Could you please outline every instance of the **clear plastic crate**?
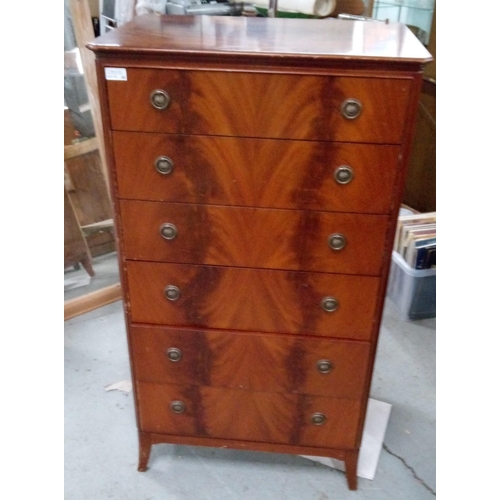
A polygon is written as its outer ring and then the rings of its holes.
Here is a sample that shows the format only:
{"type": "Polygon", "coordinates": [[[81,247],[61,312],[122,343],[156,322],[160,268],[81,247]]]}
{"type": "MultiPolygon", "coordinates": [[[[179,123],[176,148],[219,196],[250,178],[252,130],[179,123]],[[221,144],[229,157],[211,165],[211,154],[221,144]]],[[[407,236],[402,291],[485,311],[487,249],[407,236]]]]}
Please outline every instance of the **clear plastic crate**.
{"type": "Polygon", "coordinates": [[[391,268],[386,295],[396,304],[400,312],[401,319],[406,320],[413,320],[436,317],[436,268],[419,270],[411,268],[405,261],[399,253],[392,251],[392,257],[391,268]]]}

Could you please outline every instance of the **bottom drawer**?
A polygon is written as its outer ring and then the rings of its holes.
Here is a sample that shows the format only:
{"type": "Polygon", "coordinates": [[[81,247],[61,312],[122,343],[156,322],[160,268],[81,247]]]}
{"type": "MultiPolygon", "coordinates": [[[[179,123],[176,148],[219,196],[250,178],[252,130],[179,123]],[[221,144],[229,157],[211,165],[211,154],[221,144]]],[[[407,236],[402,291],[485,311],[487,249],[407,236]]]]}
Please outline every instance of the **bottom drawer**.
{"type": "Polygon", "coordinates": [[[360,417],[361,401],[302,395],[246,391],[209,387],[168,385],[137,383],[136,394],[139,410],[139,429],[145,432],[262,442],[337,448],[352,448],[356,446],[357,431],[360,417]]]}

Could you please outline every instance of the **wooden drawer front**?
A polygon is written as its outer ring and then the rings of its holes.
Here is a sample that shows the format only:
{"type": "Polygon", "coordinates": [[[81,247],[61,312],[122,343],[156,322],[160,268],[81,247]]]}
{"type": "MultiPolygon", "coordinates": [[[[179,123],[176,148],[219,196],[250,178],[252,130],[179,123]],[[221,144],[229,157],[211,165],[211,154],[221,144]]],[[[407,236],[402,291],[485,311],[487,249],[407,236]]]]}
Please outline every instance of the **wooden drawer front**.
{"type": "Polygon", "coordinates": [[[376,277],[247,269],[128,261],[127,265],[131,322],[220,329],[286,333],[297,333],[366,340],[371,338],[379,281],[376,277]],[[322,308],[322,299],[330,296],[338,300],[338,308],[332,312],[325,312],[322,308]],[[166,286],[177,286],[181,296],[173,302],[165,297],[166,286]]]}
{"type": "Polygon", "coordinates": [[[270,392],[288,392],[354,399],[362,398],[370,349],[369,343],[332,340],[315,340],[268,334],[182,330],[171,328],[158,328],[146,326],[131,326],[132,352],[135,376],[139,381],[156,383],[201,385],[270,392]]]}
{"type": "Polygon", "coordinates": [[[121,200],[120,204],[123,226],[123,249],[126,259],[279,269],[339,272],[349,274],[380,275],[388,224],[388,216],[342,214],[323,212],[260,209],[121,200]],[[344,235],[347,243],[342,250],[332,250],[328,244],[329,236],[338,233],[344,235]],[[175,239],[168,240],[162,237],[160,229],[166,223],[175,225],[177,232],[175,239]]]}
{"type": "Polygon", "coordinates": [[[107,81],[112,130],[248,137],[298,139],[397,144],[401,143],[411,83],[408,79],[337,77],[204,71],[162,70],[127,68],[127,81],[107,81]],[[165,110],[157,110],[150,104],[150,94],[157,89],[165,90],[170,96],[170,105],[165,110]],[[357,99],[361,104],[362,110],[359,118],[347,119],[341,115],[341,106],[348,99],[357,99]]]}
{"type": "Polygon", "coordinates": [[[381,214],[389,213],[397,170],[400,150],[399,146],[251,139],[115,132],[113,138],[119,197],[129,199],[272,208],[304,209],[381,214]],[[163,156],[170,158],[175,166],[169,174],[160,174],[155,167],[156,160],[163,156]],[[352,168],[353,178],[348,184],[341,184],[335,180],[336,170],[347,167],[352,168]]]}
{"type": "Polygon", "coordinates": [[[264,442],[339,448],[351,448],[355,446],[357,428],[360,416],[360,402],[355,400],[339,399],[291,394],[258,392],[187,385],[164,385],[144,383],[137,383],[137,392],[139,411],[140,429],[147,432],[264,442]],[[314,413],[323,413],[327,419],[323,425],[312,425],[311,418],[314,413]],[[180,401],[186,406],[183,413],[172,412],[170,404],[174,401],[180,401]]]}

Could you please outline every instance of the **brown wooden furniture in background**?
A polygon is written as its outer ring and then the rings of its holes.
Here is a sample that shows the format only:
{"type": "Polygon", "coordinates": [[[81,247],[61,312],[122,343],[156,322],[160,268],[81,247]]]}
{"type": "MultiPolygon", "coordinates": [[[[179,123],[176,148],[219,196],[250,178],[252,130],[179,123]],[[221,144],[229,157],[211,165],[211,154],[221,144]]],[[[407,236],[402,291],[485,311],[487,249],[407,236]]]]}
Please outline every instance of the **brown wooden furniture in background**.
{"type": "MultiPolygon", "coordinates": [[[[65,164],[64,175],[64,268],[73,267],[77,266],[81,264],[90,276],[94,276],[94,272],[92,264],[92,257],[72,202],[68,193],[75,190],[65,164]]],[[[68,109],[64,109],[64,146],[71,146],[78,137],[70,117],[68,109]]]]}
{"type": "Polygon", "coordinates": [[[89,248],[80,226],[73,207],[65,187],[64,192],[64,268],[76,266],[81,264],[91,277],[95,275],[92,265],[92,260],[89,248]]]}
{"type": "Polygon", "coordinates": [[[175,443],[333,457],[345,461],[349,488],[356,489],[356,470],[384,299],[392,246],[424,66],[431,56],[404,25],[353,21],[184,16],[142,16],[88,45],[96,54],[108,163],[116,213],[120,260],[140,443],[139,471],[146,470],[152,443],[175,443]]]}
{"type": "Polygon", "coordinates": [[[416,129],[409,161],[408,172],[403,201],[410,206],[421,212],[436,212],[436,76],[436,10],[434,10],[433,21],[431,28],[428,49],[433,57],[433,61],[425,67],[423,84],[416,121],[416,129]]]}
{"type": "Polygon", "coordinates": [[[93,53],[85,47],[85,43],[94,38],[89,8],[87,0],[70,0],[69,4],[73,28],[78,49],[65,53],[65,70],[80,70],[77,59],[81,60],[83,68],[83,75],[96,136],[88,138],[84,137],[79,139],[66,109],[65,111],[65,185],[79,224],[86,239],[92,258],[115,251],[113,216],[108,185],[102,134],[102,125],[93,53]]]}
{"type": "Polygon", "coordinates": [[[91,112],[95,129],[97,142],[101,160],[103,166],[102,171],[109,194],[109,182],[107,177],[108,171],[105,158],[104,150],[103,127],[101,119],[101,112],[97,86],[97,80],[93,53],[86,48],[86,43],[94,38],[94,33],[88,0],[69,0],[69,5],[75,33],[76,42],[79,49],[91,112]]]}
{"type": "MultiPolygon", "coordinates": [[[[84,73],[85,84],[94,125],[96,137],[82,138],[73,125],[68,109],[65,108],[64,134],[65,156],[64,174],[65,182],[65,267],[82,263],[89,274],[93,277],[92,257],[115,251],[114,225],[107,176],[107,170],[103,164],[105,160],[104,155],[101,119],[93,53],[85,47],[85,43],[94,38],[88,0],[70,0],[71,22],[79,49],[65,52],[65,70],[75,70],[80,71],[77,58],[81,56],[84,73]]],[[[121,285],[117,283],[64,302],[64,315],[65,320],[103,306],[122,298],[121,285]]]]}
{"type": "Polygon", "coordinates": [[[409,162],[407,180],[403,199],[404,203],[421,212],[436,212],[436,81],[424,78],[422,91],[419,101],[419,105],[416,122],[416,129],[409,162]]]}
{"type": "Polygon", "coordinates": [[[92,258],[115,251],[115,245],[112,208],[102,169],[97,140],[93,138],[78,142],[70,146],[64,146],[66,190],[72,204],[76,218],[87,242],[92,258]]]}

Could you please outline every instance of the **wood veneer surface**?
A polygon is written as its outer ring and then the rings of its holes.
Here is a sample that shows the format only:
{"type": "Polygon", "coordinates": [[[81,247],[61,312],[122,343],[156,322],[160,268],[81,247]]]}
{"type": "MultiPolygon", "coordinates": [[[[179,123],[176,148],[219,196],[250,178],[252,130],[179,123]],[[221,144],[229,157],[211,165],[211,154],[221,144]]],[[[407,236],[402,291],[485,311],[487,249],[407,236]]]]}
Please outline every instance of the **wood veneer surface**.
{"type": "Polygon", "coordinates": [[[280,208],[361,213],[386,214],[390,212],[400,153],[399,146],[252,139],[125,132],[113,132],[113,143],[115,158],[120,167],[117,171],[118,192],[121,198],[131,199],[270,208],[280,208]],[[352,168],[353,178],[349,184],[338,184],[334,179],[335,170],[343,165],[352,168]],[[155,161],[161,155],[173,160],[174,167],[170,175],[161,175],[155,168],[155,161]]]}
{"type": "Polygon", "coordinates": [[[193,71],[128,68],[126,81],[107,80],[110,108],[112,130],[148,132],[158,132],[223,136],[337,141],[396,144],[401,142],[412,80],[403,79],[308,76],[215,71],[193,71]],[[354,120],[343,118],[340,108],[346,99],[356,99],[362,104],[361,116],[354,120]],[[150,105],[150,94],[157,89],[166,91],[171,99],[169,107],[160,111],[150,105]]]}
{"type": "Polygon", "coordinates": [[[206,16],[142,16],[87,45],[95,51],[116,214],[139,435],[139,470],[146,470],[151,444],[163,442],[331,456],[345,461],[349,489],[356,489],[356,469],[390,262],[391,243],[396,225],[424,65],[431,56],[404,25],[337,20],[270,19],[206,16]],[[354,168],[354,179],[348,186],[331,185],[332,171],[340,161],[354,168]],[[185,364],[164,365],[164,349],[174,342],[183,349],[185,364]],[[324,240],[329,231],[346,233],[347,247],[334,255],[324,240]],[[169,108],[159,112],[151,107],[150,96],[157,88],[170,93],[169,108]],[[161,177],[154,169],[156,154],[173,157],[173,174],[161,177]],[[180,229],[174,241],[159,241],[159,223],[172,222],[180,229]],[[341,114],[345,99],[357,99],[362,113],[352,121],[341,114]],[[331,358],[336,368],[328,375],[316,373],[314,362],[320,354],[331,358]],[[320,305],[325,297],[334,297],[340,306],[333,312],[325,312],[320,305]],[[179,286],[180,297],[174,301],[166,300],[165,286],[179,286]],[[105,68],[121,69],[122,81],[105,78],[105,68]],[[186,410],[177,415],[170,407],[173,400],[183,401],[186,410]],[[313,425],[311,414],[320,412],[326,419],[322,425],[313,425]]]}
{"type": "Polygon", "coordinates": [[[130,318],[132,322],[178,326],[298,334],[368,340],[372,335],[373,318],[379,288],[379,278],[367,276],[352,276],[336,274],[297,272],[214,266],[207,266],[127,261],[127,270],[130,306],[130,318]],[[325,312],[321,306],[322,299],[329,296],[336,298],[339,305],[335,312],[325,312]],[[180,288],[180,298],[175,301],[166,300],[164,290],[169,284],[180,288]]]}
{"type": "Polygon", "coordinates": [[[234,439],[250,441],[261,441],[269,443],[300,444],[312,446],[353,447],[356,439],[356,425],[360,410],[360,402],[355,400],[326,398],[326,397],[238,390],[187,385],[164,385],[144,383],[137,383],[137,396],[140,401],[140,417],[142,429],[146,432],[234,439]],[[182,401],[186,407],[184,413],[176,414],[169,409],[172,401],[182,401]],[[315,413],[323,413],[326,417],[325,423],[320,426],[311,424],[311,416],[315,413]]]}
{"type": "Polygon", "coordinates": [[[383,251],[387,237],[388,216],[342,214],[330,212],[280,210],[132,201],[122,200],[120,206],[124,226],[123,237],[123,251],[126,259],[137,260],[296,270],[305,270],[378,276],[381,271],[383,251]],[[174,240],[164,240],[159,231],[164,223],[174,224],[179,233],[174,240]],[[339,250],[334,250],[327,244],[332,233],[345,236],[346,246],[339,250]]]}
{"type": "Polygon", "coordinates": [[[304,19],[257,18],[204,16],[164,16],[148,15],[136,17],[124,30],[114,30],[87,45],[90,49],[102,54],[128,54],[132,51],[142,56],[151,55],[167,58],[196,56],[200,54],[206,57],[233,59],[249,56],[264,60],[287,57],[309,64],[316,59],[323,59],[332,63],[364,61],[388,64],[403,62],[424,64],[433,58],[404,24],[396,23],[387,24],[331,19],[322,20],[304,19]]]}
{"type": "Polygon", "coordinates": [[[370,347],[368,343],[325,339],[321,340],[253,332],[248,333],[207,330],[178,329],[166,327],[155,327],[134,325],[131,329],[132,349],[136,377],[139,381],[163,384],[187,384],[271,392],[284,392],[328,396],[340,398],[358,399],[362,396],[370,347]],[[330,372],[321,374],[316,364],[321,360],[327,360],[333,365],[330,372]],[[172,361],[167,357],[168,349],[180,349],[182,358],[178,361],[172,361]]]}

